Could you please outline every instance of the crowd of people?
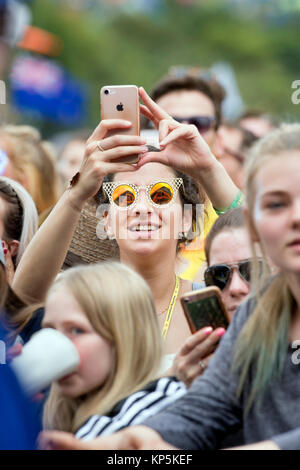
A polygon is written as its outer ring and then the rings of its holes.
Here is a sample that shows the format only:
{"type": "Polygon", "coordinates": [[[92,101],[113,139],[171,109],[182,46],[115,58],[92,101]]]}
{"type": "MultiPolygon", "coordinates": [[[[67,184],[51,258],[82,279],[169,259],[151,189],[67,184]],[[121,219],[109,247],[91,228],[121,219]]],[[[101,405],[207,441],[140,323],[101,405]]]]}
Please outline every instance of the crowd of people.
{"type": "Polygon", "coordinates": [[[139,87],[140,111],[144,118],[144,129],[157,129],[159,148],[150,145],[144,137],[117,133],[132,126],[128,121],[112,119],[102,120],[89,137],[86,130],[74,133],[62,149],[43,141],[38,131],[30,126],[5,125],[0,128],[1,175],[0,190],[1,338],[7,346],[6,365],[0,365],[6,386],[0,393],[15,393],[17,398],[6,410],[25,434],[17,439],[8,426],[3,440],[0,432],[0,448],[85,449],[185,449],[192,450],[229,448],[258,449],[300,449],[299,366],[293,355],[300,336],[300,196],[297,173],[300,157],[300,124],[276,123],[268,114],[248,111],[236,122],[227,122],[221,117],[225,91],[214,77],[186,76],[180,78],[166,77],[149,94],[139,87]],[[70,340],[78,352],[80,363],[74,370],[49,383],[49,387],[28,398],[15,381],[13,365],[40,330],[56,329],[70,340]],[[212,286],[218,287],[230,323],[228,329],[208,325],[192,334],[180,300],[185,294],[212,286]],[[119,158],[139,154],[138,163],[125,163],[119,158]],[[28,413],[32,413],[31,427],[26,431],[28,413]]]}

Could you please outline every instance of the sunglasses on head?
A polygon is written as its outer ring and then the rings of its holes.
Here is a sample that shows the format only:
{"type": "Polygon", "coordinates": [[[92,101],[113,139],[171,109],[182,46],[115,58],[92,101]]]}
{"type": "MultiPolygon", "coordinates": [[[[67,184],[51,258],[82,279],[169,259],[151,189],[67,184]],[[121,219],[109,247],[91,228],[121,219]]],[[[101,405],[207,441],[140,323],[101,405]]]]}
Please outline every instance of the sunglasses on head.
{"type": "Polygon", "coordinates": [[[111,204],[115,204],[120,209],[126,209],[134,206],[138,198],[140,189],[146,190],[147,199],[153,206],[161,208],[168,206],[175,201],[178,190],[183,183],[182,178],[173,178],[173,179],[157,181],[146,186],[137,186],[131,183],[125,183],[111,182],[103,183],[103,190],[107,195],[111,204]]]}
{"type": "MultiPolygon", "coordinates": [[[[204,277],[205,282],[206,286],[216,286],[223,290],[230,282],[232,278],[234,268],[237,268],[240,276],[245,282],[250,283],[251,279],[251,274],[253,263],[251,260],[245,260],[235,264],[226,264],[214,265],[209,267],[205,270],[204,277]]],[[[263,261],[258,259],[259,267],[259,272],[262,273],[263,267],[263,261]]]]}
{"type": "Polygon", "coordinates": [[[187,117],[183,118],[173,117],[173,119],[180,123],[187,122],[185,123],[191,124],[196,126],[198,130],[201,134],[209,131],[215,123],[216,119],[214,117],[208,116],[193,116],[191,117],[187,117]]]}

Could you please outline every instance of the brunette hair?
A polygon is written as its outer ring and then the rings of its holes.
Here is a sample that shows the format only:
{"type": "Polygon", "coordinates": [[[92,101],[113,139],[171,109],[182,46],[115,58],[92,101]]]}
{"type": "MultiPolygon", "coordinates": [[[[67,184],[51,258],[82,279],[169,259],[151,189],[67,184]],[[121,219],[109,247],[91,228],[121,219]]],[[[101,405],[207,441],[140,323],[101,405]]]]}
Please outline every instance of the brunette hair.
{"type": "Polygon", "coordinates": [[[0,197],[7,203],[3,223],[4,228],[3,239],[8,241],[12,240],[16,240],[20,242],[19,248],[17,254],[13,259],[16,268],[26,248],[36,232],[38,228],[38,214],[34,203],[28,192],[18,182],[2,176],[0,178],[0,197]]]}
{"type": "Polygon", "coordinates": [[[243,208],[237,208],[230,210],[224,214],[220,215],[220,217],[215,221],[210,230],[206,238],[205,242],[205,246],[204,250],[208,266],[210,265],[210,252],[212,243],[215,237],[220,233],[226,230],[230,230],[237,229],[245,227],[245,222],[243,214],[243,208]]]}
{"type": "Polygon", "coordinates": [[[215,110],[215,119],[216,117],[215,130],[220,126],[222,115],[222,111],[221,106],[226,94],[224,89],[215,78],[206,79],[189,75],[186,75],[180,78],[168,77],[159,82],[153,89],[151,93],[152,100],[156,101],[163,96],[169,93],[179,91],[199,91],[208,97],[213,103],[215,110]]]}

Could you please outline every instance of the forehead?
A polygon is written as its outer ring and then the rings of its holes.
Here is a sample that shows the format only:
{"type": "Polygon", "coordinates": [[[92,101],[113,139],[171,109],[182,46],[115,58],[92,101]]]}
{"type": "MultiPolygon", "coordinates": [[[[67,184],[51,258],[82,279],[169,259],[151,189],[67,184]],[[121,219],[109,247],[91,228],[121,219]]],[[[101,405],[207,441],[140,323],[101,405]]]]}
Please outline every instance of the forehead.
{"type": "Polygon", "coordinates": [[[278,155],[272,156],[264,163],[262,167],[258,169],[255,179],[257,194],[258,197],[264,194],[274,191],[279,191],[298,194],[300,191],[299,179],[300,161],[300,151],[294,151],[290,152],[282,152],[278,155]]]}
{"type": "Polygon", "coordinates": [[[212,116],[213,118],[215,115],[215,110],[214,105],[210,98],[204,94],[199,91],[193,90],[179,90],[168,93],[157,100],[157,103],[168,113],[173,116],[182,118],[200,115],[212,116]]]}
{"type": "Polygon", "coordinates": [[[65,322],[78,321],[82,323],[89,323],[88,319],[81,307],[75,298],[69,290],[65,286],[61,286],[53,289],[49,294],[46,300],[45,309],[45,314],[43,320],[43,324],[50,322],[53,326],[57,326],[65,322]]]}
{"type": "Polygon", "coordinates": [[[246,259],[251,258],[252,256],[248,234],[246,228],[238,228],[236,229],[224,230],[217,235],[213,240],[210,250],[210,265],[222,263],[232,263],[246,259]]]}
{"type": "Polygon", "coordinates": [[[115,174],[113,180],[117,182],[126,182],[136,184],[137,186],[150,184],[154,181],[157,181],[161,179],[171,179],[176,177],[176,176],[173,170],[165,165],[158,163],[147,163],[136,171],[134,172],[120,172],[115,174]]]}

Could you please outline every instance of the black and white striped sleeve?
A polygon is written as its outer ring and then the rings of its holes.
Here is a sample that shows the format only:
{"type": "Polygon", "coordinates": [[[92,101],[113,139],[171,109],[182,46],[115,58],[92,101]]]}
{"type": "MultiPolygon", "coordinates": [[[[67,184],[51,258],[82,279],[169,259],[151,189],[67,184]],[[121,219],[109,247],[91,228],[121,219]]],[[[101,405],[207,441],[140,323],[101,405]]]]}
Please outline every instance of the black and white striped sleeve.
{"type": "Polygon", "coordinates": [[[145,389],[137,392],[131,395],[125,400],[117,414],[112,417],[98,415],[94,415],[76,432],[76,437],[85,441],[93,439],[99,436],[107,436],[125,427],[138,424],[154,414],[158,413],[186,393],[186,388],[183,383],[169,377],[163,377],[156,382],[155,386],[150,390],[145,389]]]}

